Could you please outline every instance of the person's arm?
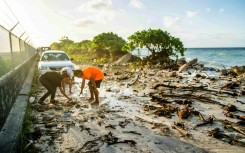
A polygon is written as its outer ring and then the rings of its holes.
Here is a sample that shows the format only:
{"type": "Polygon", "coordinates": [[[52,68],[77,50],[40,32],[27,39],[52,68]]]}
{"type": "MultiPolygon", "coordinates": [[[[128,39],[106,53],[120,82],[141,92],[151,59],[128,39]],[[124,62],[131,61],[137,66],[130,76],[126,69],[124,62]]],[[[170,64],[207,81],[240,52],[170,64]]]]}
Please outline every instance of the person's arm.
{"type": "Polygon", "coordinates": [[[65,94],[65,81],[62,80],[61,83],[61,88],[64,92],[65,94]]]}
{"type": "Polygon", "coordinates": [[[70,94],[73,92],[71,92],[73,80],[71,79],[69,79],[69,84],[70,94]]]}
{"type": "Polygon", "coordinates": [[[62,88],[63,87],[59,87],[60,92],[69,100],[73,100],[67,96],[62,88]]]}
{"type": "Polygon", "coordinates": [[[81,90],[80,94],[83,94],[83,90],[85,85],[85,79],[83,79],[82,82],[81,86],[81,90]]]}

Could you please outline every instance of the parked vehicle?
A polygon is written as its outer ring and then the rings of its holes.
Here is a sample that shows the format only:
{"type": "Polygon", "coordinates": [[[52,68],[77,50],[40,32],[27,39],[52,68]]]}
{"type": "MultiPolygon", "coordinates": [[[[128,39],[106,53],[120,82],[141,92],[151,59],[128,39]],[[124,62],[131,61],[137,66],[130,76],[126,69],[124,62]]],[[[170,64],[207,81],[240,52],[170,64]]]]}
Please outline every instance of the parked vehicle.
{"type": "Polygon", "coordinates": [[[39,75],[47,71],[54,70],[54,71],[58,71],[62,69],[64,67],[70,67],[73,71],[74,67],[74,63],[72,62],[73,60],[72,58],[70,59],[67,54],[63,51],[53,50],[47,50],[49,51],[44,51],[41,56],[39,61],[38,66],[39,75]]]}

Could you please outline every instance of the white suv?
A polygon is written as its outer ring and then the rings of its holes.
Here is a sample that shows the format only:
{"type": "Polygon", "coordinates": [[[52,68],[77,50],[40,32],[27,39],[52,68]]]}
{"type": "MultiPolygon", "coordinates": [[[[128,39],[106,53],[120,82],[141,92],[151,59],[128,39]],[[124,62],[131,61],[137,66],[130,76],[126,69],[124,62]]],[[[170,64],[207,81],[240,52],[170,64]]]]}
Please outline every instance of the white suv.
{"type": "Polygon", "coordinates": [[[64,67],[69,67],[73,70],[74,69],[74,65],[72,61],[74,59],[70,59],[67,54],[63,51],[53,50],[47,50],[49,51],[44,51],[41,56],[40,60],[38,64],[38,69],[39,75],[45,73],[43,72],[54,70],[54,71],[58,71],[62,69],[64,67]]]}

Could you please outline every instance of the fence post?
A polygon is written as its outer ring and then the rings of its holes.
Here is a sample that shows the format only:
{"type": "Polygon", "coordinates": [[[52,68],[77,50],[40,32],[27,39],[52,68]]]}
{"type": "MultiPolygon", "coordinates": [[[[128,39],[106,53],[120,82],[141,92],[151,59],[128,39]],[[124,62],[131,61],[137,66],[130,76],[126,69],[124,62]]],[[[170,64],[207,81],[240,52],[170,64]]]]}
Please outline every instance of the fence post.
{"type": "MultiPolygon", "coordinates": [[[[21,47],[22,44],[21,44],[21,38],[26,33],[24,32],[20,35],[20,37],[19,37],[19,44],[20,44],[19,46],[20,52],[22,52],[22,48],[21,47]]],[[[21,53],[21,54],[23,54],[21,53]]]]}
{"type": "Polygon", "coordinates": [[[19,23],[18,21],[9,31],[10,47],[11,54],[13,54],[12,40],[11,35],[12,37],[12,32],[19,23]]]}
{"type": "Polygon", "coordinates": [[[11,37],[12,33],[10,31],[9,34],[9,39],[10,45],[10,49],[11,55],[13,53],[12,42],[12,38],[11,37]]]}

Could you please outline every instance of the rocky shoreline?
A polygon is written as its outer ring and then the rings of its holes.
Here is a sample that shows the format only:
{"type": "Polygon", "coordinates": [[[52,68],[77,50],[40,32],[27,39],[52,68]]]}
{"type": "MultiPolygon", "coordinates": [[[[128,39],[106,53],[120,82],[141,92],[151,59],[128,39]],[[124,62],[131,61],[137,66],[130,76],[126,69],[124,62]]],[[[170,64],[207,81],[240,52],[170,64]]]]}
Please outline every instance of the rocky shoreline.
{"type": "MultiPolygon", "coordinates": [[[[106,65],[101,67],[107,75],[103,81],[100,90],[100,102],[99,106],[91,105],[86,99],[89,95],[88,89],[83,96],[79,96],[81,79],[76,79],[73,87],[72,102],[67,103],[66,99],[59,93],[56,98],[60,103],[41,105],[37,104],[35,100],[30,101],[33,108],[32,115],[34,125],[31,130],[31,137],[30,144],[25,148],[33,152],[145,152],[215,152],[244,152],[245,140],[245,102],[243,78],[230,75],[231,71],[208,71],[194,62],[183,68],[186,63],[181,62],[182,70],[171,70],[163,69],[162,66],[151,66],[137,69],[131,67],[127,64],[123,65],[106,65]]],[[[39,99],[45,89],[38,84],[38,90],[32,95],[32,99],[39,99]]]]}

